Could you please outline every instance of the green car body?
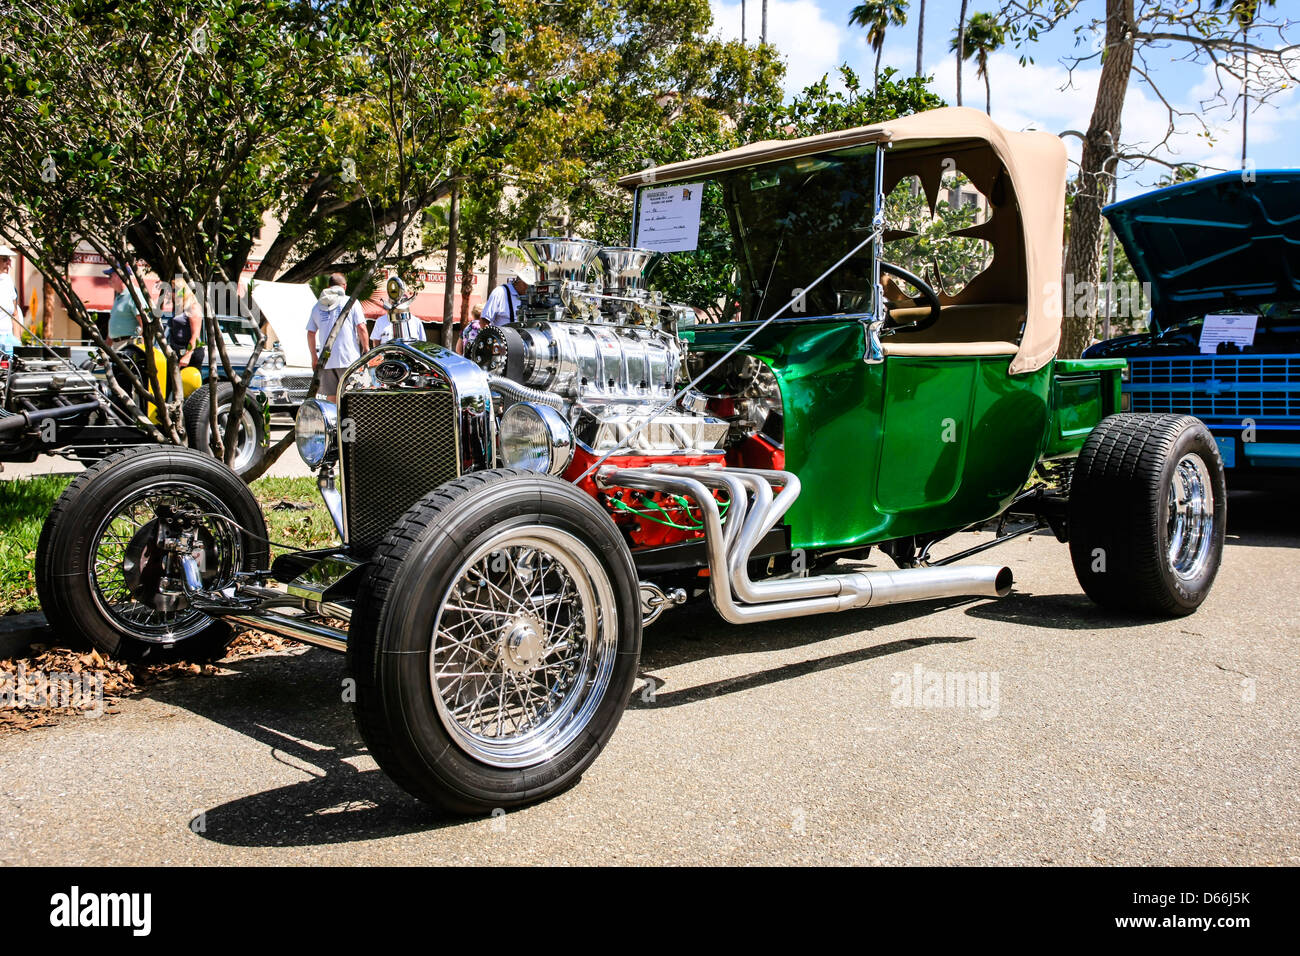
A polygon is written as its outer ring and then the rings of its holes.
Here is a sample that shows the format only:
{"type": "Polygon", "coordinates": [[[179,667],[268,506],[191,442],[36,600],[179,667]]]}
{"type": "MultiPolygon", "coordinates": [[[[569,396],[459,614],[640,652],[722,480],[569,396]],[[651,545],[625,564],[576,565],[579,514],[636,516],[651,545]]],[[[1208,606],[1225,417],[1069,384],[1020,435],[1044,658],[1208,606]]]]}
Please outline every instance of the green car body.
{"type": "MultiPolygon", "coordinates": [[[[781,388],[784,409],[786,467],[800,476],[806,490],[787,515],[793,548],[817,549],[853,546],[967,526],[1000,514],[1028,481],[1040,461],[1076,456],[1090,432],[1105,416],[1119,411],[1122,360],[1053,360],[1036,371],[1012,376],[1007,356],[887,356],[882,363],[865,363],[867,343],[863,322],[831,317],[775,320],[745,348],[771,368],[781,388]]],[[[754,328],[750,322],[698,326],[683,333],[693,352],[724,353],[754,328]]]]}

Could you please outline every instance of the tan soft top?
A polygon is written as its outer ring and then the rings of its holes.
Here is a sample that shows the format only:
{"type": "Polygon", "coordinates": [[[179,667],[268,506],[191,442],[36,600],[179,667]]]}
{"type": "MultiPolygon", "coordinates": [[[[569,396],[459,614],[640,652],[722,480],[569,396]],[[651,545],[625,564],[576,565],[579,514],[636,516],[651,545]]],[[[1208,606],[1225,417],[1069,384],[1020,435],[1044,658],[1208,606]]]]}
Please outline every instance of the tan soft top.
{"type": "Polygon", "coordinates": [[[1024,304],[1027,324],[1009,371],[1015,374],[1039,369],[1056,354],[1061,330],[1061,279],[1063,226],[1067,156],[1059,137],[1043,132],[1010,132],[976,109],[956,107],[929,111],[875,125],[788,140],[766,140],[716,154],[653,168],[620,178],[619,185],[632,189],[716,174],[724,171],[868,144],[885,144],[896,150],[923,150],[913,165],[902,155],[886,163],[886,194],[900,174],[920,173],[926,183],[926,171],[943,169],[940,155],[950,145],[969,158],[958,166],[994,204],[994,215],[984,231],[994,246],[994,263],[953,300],[960,304],[1024,304]],[[999,196],[996,188],[1003,169],[1011,187],[1009,196],[999,196]]]}

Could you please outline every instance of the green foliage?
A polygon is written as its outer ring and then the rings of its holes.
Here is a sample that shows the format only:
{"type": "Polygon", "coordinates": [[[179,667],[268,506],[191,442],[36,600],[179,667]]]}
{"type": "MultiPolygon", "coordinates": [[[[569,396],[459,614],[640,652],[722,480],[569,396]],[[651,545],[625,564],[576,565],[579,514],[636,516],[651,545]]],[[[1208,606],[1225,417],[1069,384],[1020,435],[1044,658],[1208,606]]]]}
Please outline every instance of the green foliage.
{"type": "MultiPolygon", "coordinates": [[[[908,233],[891,239],[885,245],[884,258],[926,278],[936,290],[953,296],[989,265],[992,249],[987,241],[955,234],[960,230],[974,225],[981,220],[977,207],[966,205],[954,206],[944,199],[938,200],[932,215],[923,192],[910,189],[910,181],[904,180],[886,197],[885,208],[888,227],[908,233]]],[[[944,185],[969,191],[974,189],[965,177],[959,174],[945,178],[944,185]]]]}

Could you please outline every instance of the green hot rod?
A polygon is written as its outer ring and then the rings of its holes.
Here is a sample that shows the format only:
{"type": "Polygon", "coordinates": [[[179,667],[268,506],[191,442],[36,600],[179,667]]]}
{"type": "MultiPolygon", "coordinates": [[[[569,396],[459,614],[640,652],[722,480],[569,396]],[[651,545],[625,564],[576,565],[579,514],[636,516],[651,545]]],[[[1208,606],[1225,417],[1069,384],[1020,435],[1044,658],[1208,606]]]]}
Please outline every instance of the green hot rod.
{"type": "Polygon", "coordinates": [[[235,627],[254,627],[348,654],[358,725],[377,763],[412,794],[453,811],[482,813],[547,797],[576,782],[613,733],[635,683],[643,626],[704,592],[727,622],[744,623],[951,596],[1001,597],[1013,586],[1010,569],[957,562],[1021,532],[1047,529],[1068,546],[1083,589],[1103,607],[1139,614],[1186,615],[1204,600],[1220,564],[1225,522],[1224,474],[1215,441],[1194,417],[1119,414],[1122,360],[1058,360],[1065,151],[1052,135],[1004,131],[975,110],[945,109],[845,132],[757,144],[636,174],[621,181],[633,194],[633,236],[625,248],[562,237],[526,241],[538,274],[513,323],[484,330],[464,357],[423,341],[388,341],[345,371],[336,403],[311,399],[298,413],[295,436],[340,532],[339,546],[270,558],[264,520],[250,492],[218,462],[184,449],[133,449],[99,463],[72,483],[44,525],[35,578],[50,622],[111,654],[137,658],[218,653],[235,627]],[[931,549],[955,533],[999,518],[994,539],[940,558],[931,549]],[[842,565],[875,548],[892,560],[892,571],[842,565]],[[1034,482],[1036,469],[1068,480],[1034,482]]]}

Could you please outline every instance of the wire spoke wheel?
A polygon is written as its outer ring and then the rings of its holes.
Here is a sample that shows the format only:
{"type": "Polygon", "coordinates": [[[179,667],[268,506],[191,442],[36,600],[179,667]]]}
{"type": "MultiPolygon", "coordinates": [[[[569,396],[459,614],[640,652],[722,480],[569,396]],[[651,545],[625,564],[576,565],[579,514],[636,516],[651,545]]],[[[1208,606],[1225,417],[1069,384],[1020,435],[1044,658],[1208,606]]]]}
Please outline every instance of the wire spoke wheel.
{"type": "Polygon", "coordinates": [[[243,559],[240,538],[231,522],[236,520],[227,505],[208,490],[177,483],[161,483],[133,490],[109,507],[92,540],[92,559],[87,570],[91,594],[99,611],[143,642],[174,643],[202,631],[211,621],[206,615],[189,609],[183,600],[164,594],[164,580],[180,577],[178,558],[167,553],[159,515],[160,509],[204,514],[196,531],[196,554],[205,587],[222,587],[231,582],[243,559]]]}
{"type": "Polygon", "coordinates": [[[1214,528],[1214,493],[1208,469],[1198,454],[1186,454],[1175,465],[1169,488],[1168,501],[1168,558],[1171,569],[1180,578],[1186,580],[1194,579],[1204,572],[1210,554],[1214,528]]]}
{"type": "Polygon", "coordinates": [[[617,633],[613,587],[598,556],[575,536],[556,528],[536,526],[504,530],[476,547],[456,571],[441,604],[432,639],[430,678],[438,714],[452,739],[469,755],[494,767],[524,767],[539,763],[567,747],[587,726],[608,689],[616,655],[617,633]]]}

